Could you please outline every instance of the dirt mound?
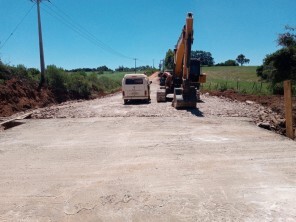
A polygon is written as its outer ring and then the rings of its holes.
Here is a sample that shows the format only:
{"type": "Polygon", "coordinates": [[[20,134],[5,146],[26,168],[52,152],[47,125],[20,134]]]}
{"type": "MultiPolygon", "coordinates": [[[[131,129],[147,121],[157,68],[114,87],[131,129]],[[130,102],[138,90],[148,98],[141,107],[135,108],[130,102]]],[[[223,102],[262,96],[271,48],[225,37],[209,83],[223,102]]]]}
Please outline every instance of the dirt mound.
{"type": "Polygon", "coordinates": [[[28,80],[24,80],[13,78],[14,79],[7,80],[2,84],[0,84],[0,117],[6,117],[18,112],[38,107],[43,107],[53,103],[55,103],[54,98],[52,94],[48,89],[44,89],[38,93],[37,89],[38,85],[35,83],[29,82],[28,80]]]}

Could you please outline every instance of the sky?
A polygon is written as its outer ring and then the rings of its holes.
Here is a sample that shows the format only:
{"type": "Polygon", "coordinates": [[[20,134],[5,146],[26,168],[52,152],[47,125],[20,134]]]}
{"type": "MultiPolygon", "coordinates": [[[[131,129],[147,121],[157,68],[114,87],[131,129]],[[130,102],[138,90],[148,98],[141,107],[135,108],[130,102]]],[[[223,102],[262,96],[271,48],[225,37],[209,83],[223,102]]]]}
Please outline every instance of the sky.
{"type": "MultiPolygon", "coordinates": [[[[250,61],[249,65],[261,65],[265,56],[279,49],[276,41],[278,34],[285,32],[285,25],[296,26],[296,0],[86,0],[50,0],[50,2],[43,0],[41,4],[41,14],[45,61],[46,65],[53,64],[64,69],[85,68],[94,68],[105,65],[113,69],[121,66],[134,67],[136,58],[137,66],[148,65],[158,67],[159,62],[164,58],[168,49],[174,49],[186,19],[187,13],[192,11],[194,18],[194,42],[192,50],[202,50],[211,52],[216,64],[230,59],[234,59],[240,54],[244,54],[250,61]]],[[[22,64],[28,67],[40,68],[37,21],[37,5],[29,0],[0,0],[0,58],[4,63],[12,65],[22,64]]]]}

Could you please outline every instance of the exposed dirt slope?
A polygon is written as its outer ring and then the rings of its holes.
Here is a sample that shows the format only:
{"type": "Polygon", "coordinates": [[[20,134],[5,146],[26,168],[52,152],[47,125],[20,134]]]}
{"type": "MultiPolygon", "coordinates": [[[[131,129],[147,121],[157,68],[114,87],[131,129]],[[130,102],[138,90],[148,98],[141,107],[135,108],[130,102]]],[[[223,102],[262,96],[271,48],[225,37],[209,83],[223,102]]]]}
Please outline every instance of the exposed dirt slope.
{"type": "Polygon", "coordinates": [[[50,104],[55,103],[52,93],[49,90],[45,89],[40,92],[37,91],[37,85],[29,82],[25,80],[15,79],[6,80],[4,84],[0,84],[0,117],[6,117],[18,112],[23,111],[34,108],[47,106],[50,104]]]}

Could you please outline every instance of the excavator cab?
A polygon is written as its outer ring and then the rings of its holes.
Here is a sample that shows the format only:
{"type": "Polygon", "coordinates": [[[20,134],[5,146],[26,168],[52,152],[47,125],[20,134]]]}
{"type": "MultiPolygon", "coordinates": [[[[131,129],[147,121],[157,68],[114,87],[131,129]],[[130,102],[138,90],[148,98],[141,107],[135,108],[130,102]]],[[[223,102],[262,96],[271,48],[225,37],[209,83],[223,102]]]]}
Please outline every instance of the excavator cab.
{"type": "Polygon", "coordinates": [[[201,65],[200,60],[196,59],[191,59],[190,64],[189,81],[190,79],[191,85],[192,85],[196,87],[199,87],[199,80],[201,73],[201,65]]]}

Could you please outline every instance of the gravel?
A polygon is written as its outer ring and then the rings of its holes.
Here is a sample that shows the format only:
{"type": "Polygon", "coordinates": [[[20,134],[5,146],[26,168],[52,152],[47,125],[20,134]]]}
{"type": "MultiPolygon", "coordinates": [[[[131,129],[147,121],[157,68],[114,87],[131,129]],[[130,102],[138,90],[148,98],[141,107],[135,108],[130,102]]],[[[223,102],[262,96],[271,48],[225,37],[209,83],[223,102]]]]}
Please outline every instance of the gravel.
{"type": "MultiPolygon", "coordinates": [[[[86,101],[71,101],[49,107],[38,109],[31,115],[33,119],[71,118],[111,117],[192,117],[192,115],[199,117],[241,117],[248,118],[259,126],[264,125],[264,127],[279,132],[278,125],[283,125],[285,121],[282,117],[274,112],[270,109],[251,101],[241,102],[221,97],[211,96],[207,93],[201,95],[201,102],[198,103],[196,109],[189,109],[177,110],[171,106],[171,102],[159,103],[156,102],[156,91],[159,87],[158,82],[158,78],[154,76],[151,88],[151,104],[137,102],[124,105],[121,97],[121,93],[112,94],[102,98],[86,101]],[[267,123],[270,127],[265,127],[267,123]]],[[[282,130],[280,133],[283,134],[282,130]]]]}

